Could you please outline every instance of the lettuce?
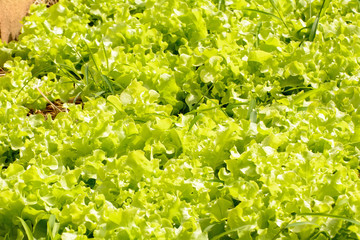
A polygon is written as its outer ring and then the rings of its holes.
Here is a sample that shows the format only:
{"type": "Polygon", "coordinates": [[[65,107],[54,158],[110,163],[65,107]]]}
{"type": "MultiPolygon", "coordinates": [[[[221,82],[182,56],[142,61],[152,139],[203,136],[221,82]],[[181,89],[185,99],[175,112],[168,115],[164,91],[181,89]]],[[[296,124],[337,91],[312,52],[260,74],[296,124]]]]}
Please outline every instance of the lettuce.
{"type": "Polygon", "coordinates": [[[48,9],[43,5],[32,6],[30,15],[26,17],[19,41],[0,45],[0,66],[7,72],[0,80],[0,239],[284,239],[359,239],[360,213],[359,196],[360,131],[359,42],[359,1],[312,1],[182,0],[176,1],[134,0],[64,0],[48,9]],[[34,114],[56,100],[61,103],[64,111],[56,112],[56,117],[34,114]]]}

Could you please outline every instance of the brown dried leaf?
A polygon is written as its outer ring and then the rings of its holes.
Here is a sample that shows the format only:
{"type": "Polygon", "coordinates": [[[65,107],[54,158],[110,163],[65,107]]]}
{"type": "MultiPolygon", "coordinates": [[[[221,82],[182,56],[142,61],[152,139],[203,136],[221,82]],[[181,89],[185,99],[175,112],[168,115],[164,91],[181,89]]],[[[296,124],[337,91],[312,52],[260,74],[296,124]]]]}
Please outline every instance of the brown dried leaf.
{"type": "Polygon", "coordinates": [[[20,32],[22,26],[21,22],[24,17],[28,14],[30,6],[34,1],[38,4],[39,3],[45,3],[49,7],[54,4],[58,2],[58,0],[0,0],[0,39],[3,41],[8,42],[12,40],[16,40],[20,32]]]}
{"type": "Polygon", "coordinates": [[[22,27],[21,22],[24,16],[27,14],[31,4],[33,3],[33,0],[0,0],[0,36],[3,41],[7,42],[13,40],[15,40],[18,36],[22,27]]]}

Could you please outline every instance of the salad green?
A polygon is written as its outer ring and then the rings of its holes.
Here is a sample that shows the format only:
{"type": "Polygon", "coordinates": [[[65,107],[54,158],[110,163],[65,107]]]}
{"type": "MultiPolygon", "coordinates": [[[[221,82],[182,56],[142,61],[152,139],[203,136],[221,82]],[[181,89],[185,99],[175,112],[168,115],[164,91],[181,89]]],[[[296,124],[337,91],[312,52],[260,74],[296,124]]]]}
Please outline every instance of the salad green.
{"type": "Polygon", "coordinates": [[[271,239],[360,239],[360,83],[360,2],[356,0],[316,0],[310,1],[252,0],[63,0],[49,8],[44,5],[33,6],[27,17],[18,42],[0,43],[0,66],[6,70],[6,75],[0,78],[0,239],[70,239],[211,239],[271,239]],[[59,98],[65,110],[58,112],[55,118],[34,113],[59,98]],[[81,100],[82,104],[70,103],[73,98],[81,100]]]}

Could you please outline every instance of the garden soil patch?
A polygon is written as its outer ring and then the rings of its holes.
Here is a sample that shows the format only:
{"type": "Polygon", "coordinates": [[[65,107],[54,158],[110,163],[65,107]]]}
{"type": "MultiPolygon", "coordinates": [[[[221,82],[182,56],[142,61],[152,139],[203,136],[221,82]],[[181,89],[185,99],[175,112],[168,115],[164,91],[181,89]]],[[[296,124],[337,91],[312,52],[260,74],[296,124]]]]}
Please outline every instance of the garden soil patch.
{"type": "MultiPolygon", "coordinates": [[[[64,107],[63,104],[64,104],[60,99],[56,99],[50,103],[48,103],[45,109],[37,110],[39,109],[30,109],[28,116],[30,115],[39,114],[43,115],[45,118],[46,119],[48,118],[48,114],[50,114],[51,118],[54,119],[57,115],[57,114],[61,112],[65,112],[70,111],[64,107]]],[[[75,102],[75,98],[71,98],[68,102],[69,103],[81,104],[83,107],[83,103],[81,98],[77,98],[75,102]]]]}

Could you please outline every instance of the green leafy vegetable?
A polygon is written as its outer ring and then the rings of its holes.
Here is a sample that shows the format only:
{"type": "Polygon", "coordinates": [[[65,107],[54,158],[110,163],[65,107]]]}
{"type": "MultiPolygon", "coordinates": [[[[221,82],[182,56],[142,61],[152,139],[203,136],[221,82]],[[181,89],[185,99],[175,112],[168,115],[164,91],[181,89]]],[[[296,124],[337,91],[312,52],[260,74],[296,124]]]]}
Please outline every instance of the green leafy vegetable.
{"type": "Polygon", "coordinates": [[[221,0],[120,0],[63,0],[49,8],[44,5],[34,5],[26,19],[18,42],[0,43],[0,239],[29,239],[48,240],[71,239],[215,239],[360,239],[360,178],[360,106],[360,24],[358,0],[275,1],[221,0]]]}

